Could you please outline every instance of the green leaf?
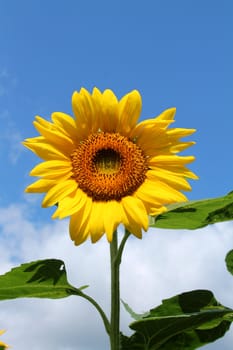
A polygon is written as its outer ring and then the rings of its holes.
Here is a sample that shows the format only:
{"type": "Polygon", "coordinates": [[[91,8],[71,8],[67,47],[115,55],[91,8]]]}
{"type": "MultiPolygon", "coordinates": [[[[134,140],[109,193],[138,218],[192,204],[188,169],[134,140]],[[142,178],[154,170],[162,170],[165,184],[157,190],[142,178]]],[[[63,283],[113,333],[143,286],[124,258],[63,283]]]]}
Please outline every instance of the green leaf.
{"type": "Polygon", "coordinates": [[[139,320],[148,315],[149,314],[148,312],[141,314],[135,313],[130,306],[121,299],[121,301],[123,305],[126,310],[130,315],[133,319],[138,320],[139,320]]]}
{"type": "Polygon", "coordinates": [[[196,290],[178,295],[163,301],[161,305],[151,310],[148,315],[133,323],[129,327],[136,332],[131,336],[127,337],[121,334],[121,350],[192,350],[214,341],[223,336],[230,326],[233,319],[233,310],[225,307],[218,303],[211,292],[207,290],[196,290]]]}
{"type": "Polygon", "coordinates": [[[232,250],[228,252],[225,259],[226,264],[228,272],[229,271],[233,276],[233,250],[232,250]]]}
{"type": "Polygon", "coordinates": [[[156,217],[150,217],[150,227],[154,227],[172,229],[196,229],[204,227],[210,224],[232,220],[233,220],[233,192],[231,192],[227,195],[222,197],[211,199],[192,201],[180,204],[170,205],[167,212],[156,217]]]}
{"type": "Polygon", "coordinates": [[[79,295],[82,289],[86,287],[86,285],[78,289],[69,284],[67,280],[67,276],[64,262],[62,260],[52,259],[45,259],[23,264],[18,267],[13,268],[13,269],[5,274],[0,276],[0,300],[12,299],[17,298],[25,297],[48,298],[54,299],[67,297],[71,295],[79,295]]]}

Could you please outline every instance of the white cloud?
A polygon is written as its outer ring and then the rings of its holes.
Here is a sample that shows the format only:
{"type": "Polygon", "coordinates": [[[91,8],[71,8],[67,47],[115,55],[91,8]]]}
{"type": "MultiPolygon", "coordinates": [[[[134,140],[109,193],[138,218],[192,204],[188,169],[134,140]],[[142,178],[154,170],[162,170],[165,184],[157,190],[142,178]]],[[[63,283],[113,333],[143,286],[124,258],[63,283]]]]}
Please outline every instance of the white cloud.
{"type": "MultiPolygon", "coordinates": [[[[224,260],[226,253],[233,248],[233,236],[232,223],[224,223],[196,231],[173,231],[152,229],[146,233],[141,241],[133,237],[129,239],[126,245],[121,268],[121,296],[137,312],[145,311],[159,304],[163,299],[184,291],[201,288],[212,290],[219,301],[229,307],[233,307],[232,293],[233,287],[233,277],[226,271],[224,260]]],[[[33,223],[30,217],[30,209],[26,206],[14,205],[0,209],[0,254],[1,258],[0,273],[4,273],[13,266],[20,263],[45,258],[59,258],[65,261],[69,280],[74,286],[90,285],[86,292],[97,300],[105,310],[109,311],[109,246],[104,238],[93,246],[89,241],[79,247],[75,247],[68,237],[68,221],[52,221],[48,223],[33,223]]],[[[7,332],[4,336],[4,340],[12,345],[13,349],[22,350],[27,349],[38,350],[43,348],[61,350],[100,350],[109,349],[108,340],[99,316],[91,304],[76,296],[58,300],[23,299],[6,301],[1,302],[0,316],[1,320],[0,328],[6,328],[7,332]]],[[[205,347],[205,349],[218,349],[231,350],[233,337],[230,331],[227,336],[215,343],[205,347]]],[[[129,334],[127,326],[132,320],[122,309],[122,330],[129,334]]]]}

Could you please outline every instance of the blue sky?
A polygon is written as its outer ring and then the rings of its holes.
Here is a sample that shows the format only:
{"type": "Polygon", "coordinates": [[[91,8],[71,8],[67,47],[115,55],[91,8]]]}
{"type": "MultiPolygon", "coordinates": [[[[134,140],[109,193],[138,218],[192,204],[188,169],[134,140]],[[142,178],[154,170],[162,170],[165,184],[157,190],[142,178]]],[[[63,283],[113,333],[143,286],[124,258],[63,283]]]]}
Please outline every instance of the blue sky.
{"type": "MultiPolygon", "coordinates": [[[[38,159],[19,144],[23,139],[37,135],[32,124],[35,114],[48,118],[53,111],[62,111],[71,114],[71,96],[74,90],[78,90],[83,86],[90,90],[95,86],[101,89],[110,88],[120,97],[133,89],[139,89],[143,99],[142,119],[158,115],[162,110],[171,107],[177,106],[176,127],[197,128],[197,132],[192,138],[198,143],[188,151],[196,156],[196,161],[190,168],[200,176],[200,180],[192,182],[193,191],[187,195],[192,199],[221,196],[232,190],[232,132],[233,122],[231,105],[233,88],[233,4],[231,0],[150,0],[144,1],[130,0],[106,1],[52,0],[48,1],[2,0],[0,6],[0,123],[0,159],[2,166],[0,177],[2,188],[0,196],[0,206],[3,214],[6,208],[20,208],[22,215],[26,215],[29,221],[46,225],[50,223],[50,210],[41,209],[39,200],[32,199],[33,195],[25,195],[23,191],[26,185],[32,181],[27,174],[38,159]]],[[[1,224],[7,233],[6,221],[2,220],[1,224]]],[[[7,247],[12,245],[4,241],[7,247]]],[[[11,256],[7,258],[10,265],[11,256]]]]}

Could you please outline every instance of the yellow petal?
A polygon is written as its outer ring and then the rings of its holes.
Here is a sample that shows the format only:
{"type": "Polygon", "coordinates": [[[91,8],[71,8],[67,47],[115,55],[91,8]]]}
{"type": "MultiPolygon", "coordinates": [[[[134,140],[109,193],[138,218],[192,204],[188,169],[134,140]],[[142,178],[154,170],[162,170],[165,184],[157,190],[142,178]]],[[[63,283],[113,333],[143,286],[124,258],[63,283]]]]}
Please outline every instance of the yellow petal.
{"type": "Polygon", "coordinates": [[[72,216],[70,222],[70,229],[69,227],[70,235],[71,239],[75,242],[73,243],[78,246],[79,245],[83,243],[89,237],[88,224],[88,220],[86,220],[84,226],[83,224],[81,229],[80,227],[80,223],[83,222],[83,217],[82,219],[81,213],[77,213],[73,215],[72,216]]]}
{"type": "Polygon", "coordinates": [[[175,108],[171,108],[164,111],[158,116],[153,119],[151,119],[145,120],[138,124],[136,126],[132,131],[130,134],[130,138],[135,139],[133,138],[138,139],[141,137],[145,137],[145,133],[150,134],[152,138],[153,137],[155,132],[156,133],[161,133],[160,129],[161,129],[165,130],[170,124],[174,122],[174,118],[176,110],[175,108]]]}
{"type": "Polygon", "coordinates": [[[102,236],[104,233],[104,224],[105,206],[105,202],[93,202],[92,207],[91,216],[89,219],[89,230],[92,242],[93,243],[97,242],[102,236]]]}
{"type": "Polygon", "coordinates": [[[4,349],[4,350],[10,347],[5,343],[1,341],[0,342],[0,346],[5,348],[4,349]]]}
{"type": "Polygon", "coordinates": [[[123,206],[121,202],[118,203],[120,204],[119,208],[121,212],[121,217],[122,217],[121,221],[125,227],[128,231],[129,232],[133,234],[138,238],[142,238],[142,235],[141,226],[132,221],[131,217],[126,213],[123,206]]]}
{"type": "Polygon", "coordinates": [[[171,131],[160,127],[156,127],[156,126],[148,126],[144,128],[143,132],[136,137],[136,143],[143,149],[146,154],[150,156],[154,156],[161,152],[161,154],[165,154],[168,152],[172,153],[176,153],[181,151],[195,144],[196,143],[191,141],[189,142],[182,142],[178,139],[183,136],[187,136],[191,134],[196,130],[192,129],[177,129],[173,129],[174,132],[170,133],[168,132],[171,131]]]}
{"type": "Polygon", "coordinates": [[[103,92],[102,99],[102,116],[101,120],[99,117],[99,126],[102,131],[107,132],[112,132],[116,131],[117,126],[119,122],[118,109],[118,101],[115,95],[111,90],[108,89],[103,92]]]}
{"type": "Polygon", "coordinates": [[[191,187],[187,181],[181,176],[179,176],[175,174],[164,169],[157,168],[152,170],[147,171],[147,173],[146,175],[149,180],[162,181],[166,183],[170,186],[178,190],[184,190],[188,191],[191,190],[191,187]]]}
{"type": "Polygon", "coordinates": [[[167,130],[167,135],[170,136],[178,138],[180,138],[192,135],[195,131],[196,133],[196,129],[192,129],[176,128],[172,128],[167,130]]]}
{"type": "Polygon", "coordinates": [[[119,132],[124,136],[128,136],[132,130],[135,126],[140,115],[142,106],[141,96],[137,90],[133,90],[133,91],[127,94],[120,100],[119,105],[119,111],[120,123],[118,127],[119,132]]]}
{"type": "MultiPolygon", "coordinates": [[[[5,343],[1,341],[0,342],[0,346],[4,347],[4,349],[6,349],[10,347],[5,343]]],[[[0,330],[0,334],[1,336],[4,332],[5,334],[5,330],[0,330]]]]}
{"type": "Polygon", "coordinates": [[[156,117],[157,121],[164,120],[169,121],[173,121],[174,117],[175,117],[176,109],[177,108],[170,108],[168,109],[167,109],[160,114],[160,115],[156,117]]]}
{"type": "Polygon", "coordinates": [[[55,174],[64,174],[68,172],[71,172],[72,168],[71,162],[70,161],[60,160],[50,160],[48,161],[47,161],[40,163],[34,167],[30,173],[31,176],[47,176],[51,175],[51,177],[55,174]]]}
{"type": "Polygon", "coordinates": [[[69,232],[70,230],[70,235],[71,239],[75,242],[75,245],[79,245],[85,241],[88,238],[89,234],[89,219],[91,215],[92,203],[91,199],[84,194],[84,198],[83,205],[79,210],[79,211],[71,216],[70,223],[69,232]]]}
{"type": "Polygon", "coordinates": [[[166,129],[173,121],[171,120],[157,120],[157,118],[153,118],[155,119],[151,119],[145,120],[136,125],[132,130],[129,136],[131,140],[132,139],[137,141],[141,138],[144,139],[149,136],[150,138],[155,140],[155,135],[158,136],[165,133],[166,129]]]}
{"type": "Polygon", "coordinates": [[[127,197],[122,198],[121,202],[123,206],[125,212],[128,218],[129,222],[129,223],[133,229],[134,232],[131,232],[137,235],[139,227],[144,229],[146,231],[148,228],[148,216],[145,208],[142,201],[139,199],[135,197],[129,196],[125,196],[127,197]]]}
{"type": "Polygon", "coordinates": [[[139,199],[143,202],[145,207],[146,207],[148,215],[150,213],[150,209],[153,208],[157,208],[161,206],[162,205],[158,198],[157,199],[156,193],[154,189],[154,186],[152,189],[147,186],[144,184],[143,184],[135,191],[134,196],[135,197],[139,199]]]}
{"type": "Polygon", "coordinates": [[[128,232],[132,233],[134,235],[138,238],[141,239],[142,237],[142,230],[140,226],[136,223],[133,223],[132,221],[127,225],[128,224],[124,224],[124,225],[128,232]]]}
{"type": "Polygon", "coordinates": [[[87,201],[86,196],[81,189],[77,188],[75,192],[72,193],[68,196],[64,198],[59,202],[57,210],[53,214],[52,218],[57,218],[62,219],[68,216],[70,216],[78,212],[83,206],[86,202],[87,201]]]}
{"type": "Polygon", "coordinates": [[[157,155],[159,156],[152,157],[149,161],[149,167],[150,165],[161,166],[168,166],[166,165],[173,166],[177,166],[190,163],[194,161],[196,157],[192,156],[185,156],[167,155],[157,155]]]}
{"type": "Polygon", "coordinates": [[[48,141],[52,142],[53,144],[60,145],[71,152],[75,147],[75,145],[74,140],[66,135],[62,132],[56,128],[54,124],[53,123],[53,128],[46,127],[44,124],[45,120],[42,118],[37,116],[35,122],[34,120],[33,124],[40,134],[48,141]]]}
{"type": "Polygon", "coordinates": [[[136,138],[136,142],[138,146],[142,149],[143,149],[146,154],[149,154],[148,150],[152,150],[151,154],[154,155],[158,153],[158,149],[163,148],[163,147],[168,145],[169,141],[163,128],[157,128],[153,126],[154,127],[146,127],[144,131],[139,135],[136,138]]]}
{"type": "Polygon", "coordinates": [[[69,160],[68,155],[63,152],[60,151],[54,146],[49,143],[45,142],[25,142],[27,141],[23,142],[24,146],[31,150],[32,151],[41,158],[45,160],[69,160]]]}
{"type": "Polygon", "coordinates": [[[139,198],[144,202],[146,202],[150,203],[153,207],[157,207],[159,202],[161,205],[166,204],[167,204],[186,201],[187,199],[184,194],[181,193],[163,182],[159,181],[153,181],[146,179],[139,189],[135,192],[135,196],[139,198]]]}
{"type": "Polygon", "coordinates": [[[122,207],[120,203],[116,201],[110,201],[105,203],[104,216],[104,226],[108,241],[111,242],[112,240],[113,234],[117,227],[122,221],[123,217],[122,212],[122,207]]]}
{"type": "Polygon", "coordinates": [[[181,165],[182,166],[177,165],[177,166],[172,165],[170,166],[166,164],[166,168],[163,166],[155,166],[151,164],[149,165],[150,169],[157,171],[157,170],[162,171],[167,171],[181,177],[185,177],[193,179],[198,179],[198,176],[191,171],[189,170],[185,167],[181,165]]]}
{"type": "Polygon", "coordinates": [[[173,153],[178,153],[184,150],[193,145],[195,145],[195,142],[191,141],[187,142],[181,142],[177,144],[174,144],[170,146],[170,151],[173,153]]]}
{"type": "Polygon", "coordinates": [[[42,136],[36,136],[38,137],[29,138],[25,139],[23,143],[23,144],[26,143],[30,143],[28,144],[32,143],[36,143],[37,142],[41,143],[42,142],[46,142],[46,139],[42,136]]]}
{"type": "Polygon", "coordinates": [[[51,117],[52,120],[58,128],[58,130],[60,130],[64,133],[69,137],[78,142],[80,141],[80,140],[77,135],[77,126],[75,120],[70,116],[64,113],[58,112],[54,112],[51,117]]]}
{"type": "Polygon", "coordinates": [[[35,119],[37,123],[38,124],[42,127],[48,130],[56,130],[56,129],[53,123],[52,123],[37,115],[35,118],[35,119]]]}
{"type": "Polygon", "coordinates": [[[92,97],[89,92],[85,89],[82,88],[79,94],[77,91],[73,93],[72,99],[72,103],[73,111],[76,117],[77,130],[77,134],[78,136],[81,140],[87,138],[92,131],[96,128],[96,123],[97,113],[95,105],[92,97]]]}
{"type": "Polygon", "coordinates": [[[42,205],[42,207],[47,207],[52,206],[54,205],[67,196],[76,190],[77,190],[77,183],[73,180],[69,180],[59,183],[51,188],[47,193],[43,200],[42,205]]]}
{"type": "Polygon", "coordinates": [[[150,215],[153,216],[157,216],[162,214],[166,212],[167,212],[167,208],[165,206],[161,206],[157,208],[151,208],[150,215]]]}
{"type": "MultiPolygon", "coordinates": [[[[64,156],[69,158],[71,153],[74,148],[71,148],[69,144],[68,146],[66,145],[57,143],[52,140],[47,140],[45,137],[41,136],[37,136],[39,137],[29,138],[25,139],[23,143],[22,141],[23,145],[24,145],[36,153],[34,150],[34,147],[36,151],[40,145],[43,144],[47,146],[48,145],[49,146],[50,145],[51,147],[56,149],[56,153],[63,154],[64,156]],[[38,143],[38,147],[37,145],[38,143]]],[[[46,153],[46,148],[45,151],[46,153]]]]}
{"type": "Polygon", "coordinates": [[[44,179],[40,179],[29,185],[25,190],[25,192],[30,193],[43,193],[48,191],[51,187],[55,185],[56,182],[54,180],[44,179]]]}

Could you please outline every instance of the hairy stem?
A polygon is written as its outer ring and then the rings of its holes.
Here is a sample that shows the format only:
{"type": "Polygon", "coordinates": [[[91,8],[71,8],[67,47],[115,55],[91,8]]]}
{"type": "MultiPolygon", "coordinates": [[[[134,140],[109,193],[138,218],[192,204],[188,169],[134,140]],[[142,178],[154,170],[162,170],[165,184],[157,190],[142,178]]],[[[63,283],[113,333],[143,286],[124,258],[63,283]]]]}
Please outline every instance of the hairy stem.
{"type": "Polygon", "coordinates": [[[120,350],[120,267],[122,254],[126,241],[130,234],[127,230],[125,233],[118,250],[118,241],[117,232],[114,233],[112,242],[110,244],[110,248],[111,270],[111,311],[110,340],[111,350],[120,350]]]}
{"type": "Polygon", "coordinates": [[[111,270],[111,319],[110,338],[111,350],[119,350],[120,343],[119,334],[120,307],[120,297],[119,274],[119,265],[117,261],[118,246],[118,242],[117,233],[116,231],[113,236],[113,240],[110,244],[110,248],[111,270]]]}
{"type": "Polygon", "coordinates": [[[106,333],[110,335],[110,323],[106,315],[103,310],[95,300],[91,297],[84,293],[80,291],[79,291],[78,295],[89,301],[97,310],[99,313],[103,321],[105,327],[106,333]]]}

